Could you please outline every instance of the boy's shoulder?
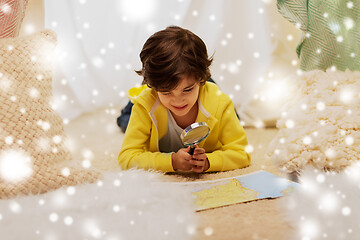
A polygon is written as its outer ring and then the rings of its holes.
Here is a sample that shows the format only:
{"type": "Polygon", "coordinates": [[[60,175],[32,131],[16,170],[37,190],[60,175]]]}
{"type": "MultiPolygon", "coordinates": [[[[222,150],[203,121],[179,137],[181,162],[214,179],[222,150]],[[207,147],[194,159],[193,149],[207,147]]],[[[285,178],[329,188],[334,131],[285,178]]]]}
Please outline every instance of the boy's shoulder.
{"type": "Polygon", "coordinates": [[[225,102],[231,100],[229,96],[222,91],[221,90],[215,83],[210,82],[206,82],[204,86],[202,87],[201,92],[201,100],[208,102],[209,104],[213,104],[225,102]]]}
{"type": "Polygon", "coordinates": [[[128,90],[127,94],[131,101],[131,102],[135,104],[138,103],[142,105],[146,108],[151,108],[154,103],[156,100],[157,96],[155,91],[147,86],[148,85],[140,85],[142,86],[134,87],[128,90]]]}
{"type": "Polygon", "coordinates": [[[210,82],[206,82],[206,83],[201,89],[200,95],[200,99],[201,103],[203,106],[211,115],[216,116],[224,111],[231,102],[232,101],[230,97],[228,95],[221,91],[219,87],[215,84],[210,82]]]}

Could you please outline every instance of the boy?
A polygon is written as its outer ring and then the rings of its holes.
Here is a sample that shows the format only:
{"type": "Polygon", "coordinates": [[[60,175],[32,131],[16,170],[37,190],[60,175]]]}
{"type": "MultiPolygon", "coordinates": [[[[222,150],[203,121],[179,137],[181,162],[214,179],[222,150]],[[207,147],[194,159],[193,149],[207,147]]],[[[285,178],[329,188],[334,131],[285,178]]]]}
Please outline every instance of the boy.
{"type": "Polygon", "coordinates": [[[133,167],[160,170],[165,172],[184,171],[191,171],[199,173],[207,171],[223,171],[246,167],[250,162],[250,155],[244,151],[247,144],[246,134],[235,113],[232,101],[226,94],[222,93],[216,85],[207,81],[211,76],[209,68],[212,62],[212,58],[208,58],[206,46],[202,40],[190,31],[176,26],[170,26],[163,30],[155,33],[146,41],[140,54],[142,69],[136,72],[143,77],[143,86],[129,90],[129,96],[134,104],[118,160],[122,169],[128,169],[133,167]],[[182,130],[194,122],[206,122],[211,130],[209,136],[195,147],[193,156],[188,153],[189,149],[182,145],[180,137],[182,130]]]}

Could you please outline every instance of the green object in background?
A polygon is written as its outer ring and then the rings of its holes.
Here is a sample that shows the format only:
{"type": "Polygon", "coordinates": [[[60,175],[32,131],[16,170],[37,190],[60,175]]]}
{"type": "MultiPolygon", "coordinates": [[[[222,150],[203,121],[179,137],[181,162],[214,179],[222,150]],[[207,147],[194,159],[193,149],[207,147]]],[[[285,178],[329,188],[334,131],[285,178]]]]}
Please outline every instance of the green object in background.
{"type": "Polygon", "coordinates": [[[300,69],[304,71],[308,71],[316,69],[325,70],[334,66],[339,70],[344,71],[347,69],[354,70],[360,70],[360,0],[354,0],[350,1],[346,0],[278,0],[277,5],[279,12],[287,19],[301,29],[303,33],[296,51],[300,61],[300,69]]]}

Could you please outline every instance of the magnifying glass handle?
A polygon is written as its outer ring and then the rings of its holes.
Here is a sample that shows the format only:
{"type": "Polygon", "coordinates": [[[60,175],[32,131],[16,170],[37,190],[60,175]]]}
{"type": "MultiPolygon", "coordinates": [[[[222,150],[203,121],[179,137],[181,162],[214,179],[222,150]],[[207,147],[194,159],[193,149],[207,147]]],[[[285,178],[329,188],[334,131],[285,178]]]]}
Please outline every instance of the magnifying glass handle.
{"type": "Polygon", "coordinates": [[[190,155],[193,155],[195,148],[195,146],[191,146],[189,152],[190,155]]]}

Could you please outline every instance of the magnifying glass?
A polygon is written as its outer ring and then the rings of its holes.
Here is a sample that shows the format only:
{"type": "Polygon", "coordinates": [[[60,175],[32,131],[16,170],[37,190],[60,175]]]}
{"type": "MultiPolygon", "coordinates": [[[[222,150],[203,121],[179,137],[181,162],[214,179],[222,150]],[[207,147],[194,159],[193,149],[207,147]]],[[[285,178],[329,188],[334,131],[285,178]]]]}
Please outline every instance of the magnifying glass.
{"type": "Polygon", "coordinates": [[[180,137],[182,141],[185,146],[190,146],[190,150],[188,154],[193,155],[195,147],[195,145],[199,143],[205,139],[209,134],[210,130],[210,127],[204,122],[196,122],[185,128],[181,134],[180,137]]]}

